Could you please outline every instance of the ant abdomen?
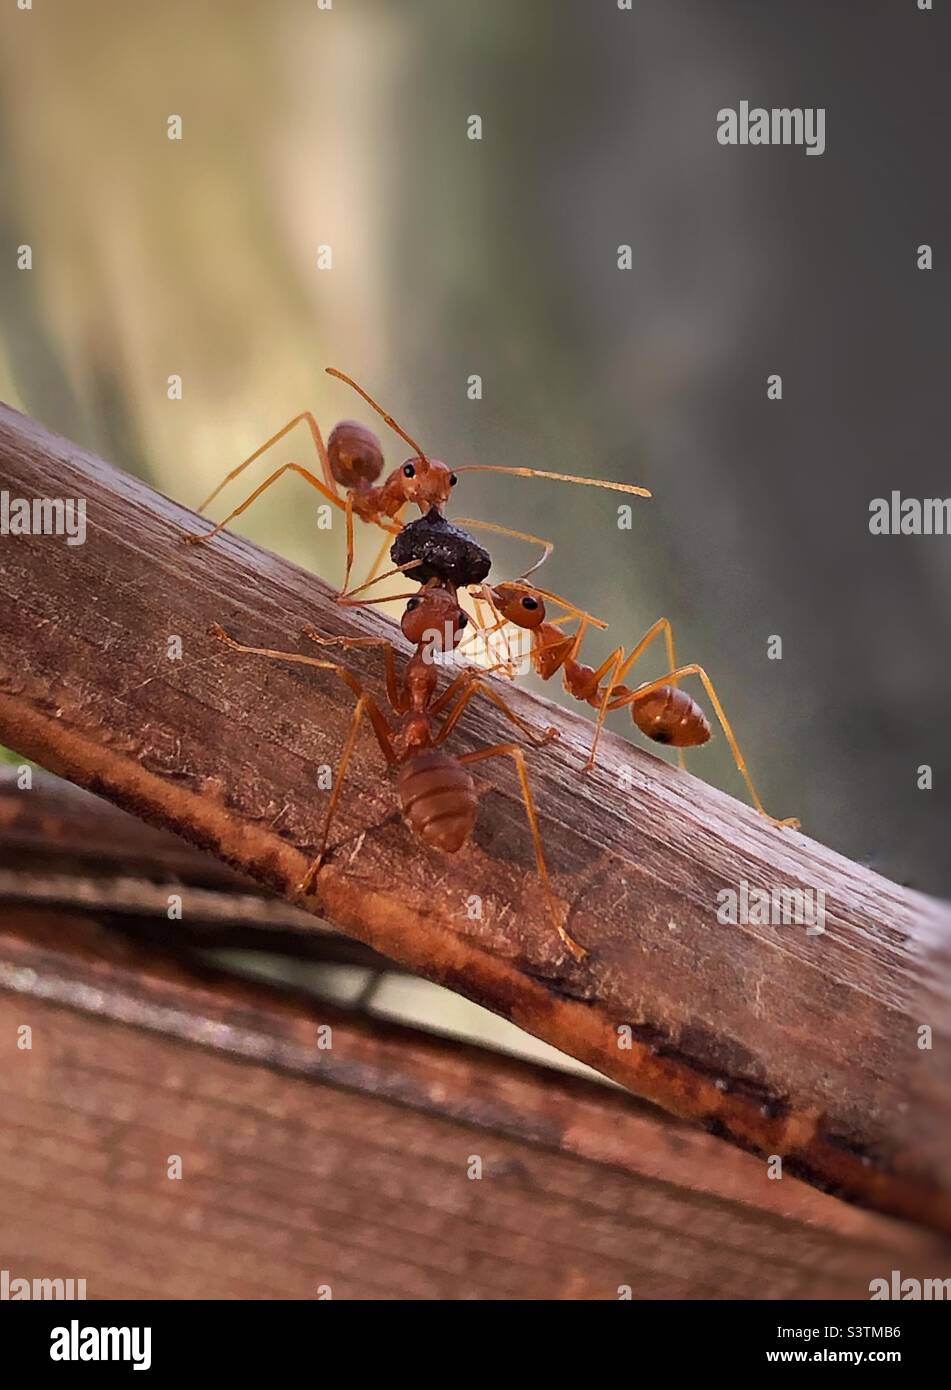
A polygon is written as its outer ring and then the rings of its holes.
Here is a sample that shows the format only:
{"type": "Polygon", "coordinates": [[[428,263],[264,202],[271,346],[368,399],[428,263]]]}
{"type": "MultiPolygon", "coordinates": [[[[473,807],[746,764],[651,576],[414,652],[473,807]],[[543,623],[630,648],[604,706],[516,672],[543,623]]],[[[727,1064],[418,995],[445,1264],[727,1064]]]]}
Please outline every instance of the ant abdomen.
{"type": "Polygon", "coordinates": [[[336,425],[329,436],[327,450],[332,473],[337,482],[348,488],[374,484],[384,468],[383,450],[379,439],[372,431],[357,421],[343,420],[336,425]]]}
{"type": "Polygon", "coordinates": [[[678,687],[666,685],[651,690],[640,699],[635,699],[631,705],[632,718],[637,727],[648,737],[660,743],[678,747],[690,747],[706,743],[710,737],[710,726],[701,708],[693,698],[678,687]]]}
{"type": "Polygon", "coordinates": [[[398,787],[403,815],[417,836],[427,845],[450,853],[458,851],[469,839],[475,823],[477,802],[474,784],[468,770],[449,754],[433,749],[409,758],[400,768],[398,787]]]}

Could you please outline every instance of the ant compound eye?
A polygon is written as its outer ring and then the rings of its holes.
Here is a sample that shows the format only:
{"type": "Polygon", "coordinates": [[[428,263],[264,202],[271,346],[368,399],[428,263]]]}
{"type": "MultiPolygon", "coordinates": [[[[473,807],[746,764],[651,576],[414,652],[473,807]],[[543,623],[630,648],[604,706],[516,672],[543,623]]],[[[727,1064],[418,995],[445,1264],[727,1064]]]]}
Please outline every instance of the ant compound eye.
{"type": "Polygon", "coordinates": [[[449,481],[452,488],[457,485],[458,479],[456,473],[451,473],[449,481]]]}
{"type": "Polygon", "coordinates": [[[460,612],[457,620],[457,625],[460,630],[464,629],[468,624],[469,619],[467,614],[463,612],[460,612]]]}
{"type": "Polygon", "coordinates": [[[530,611],[538,610],[539,605],[538,600],[529,596],[525,596],[522,600],[522,607],[530,611]]]}
{"type": "Polygon", "coordinates": [[[413,478],[416,474],[416,470],[414,464],[408,463],[403,466],[402,471],[404,476],[408,478],[413,478]]]}
{"type": "Polygon", "coordinates": [[[410,612],[419,607],[421,603],[421,599],[417,597],[413,597],[407,602],[406,611],[410,612]]]}

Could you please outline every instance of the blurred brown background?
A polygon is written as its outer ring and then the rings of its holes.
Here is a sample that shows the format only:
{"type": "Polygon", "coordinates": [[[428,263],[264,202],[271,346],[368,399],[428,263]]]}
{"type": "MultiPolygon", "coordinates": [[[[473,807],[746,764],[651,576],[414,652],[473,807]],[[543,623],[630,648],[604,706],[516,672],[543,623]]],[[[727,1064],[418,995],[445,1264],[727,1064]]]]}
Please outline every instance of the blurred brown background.
{"type": "MultiPolygon", "coordinates": [[[[310,406],[324,425],[363,410],[322,368],[332,362],[362,380],[430,451],[450,462],[520,463],[642,482],[656,493],[619,532],[612,495],[546,483],[468,475],[454,511],[541,532],[558,543],[543,582],[610,620],[612,638],[630,644],[662,612],[673,620],[683,659],[703,662],[717,682],[768,806],[828,843],[917,888],[948,892],[949,537],[870,537],[868,501],[895,488],[917,498],[947,494],[947,339],[946,16],[906,5],[666,0],[622,12],[612,3],[484,0],[475,8],[424,0],[341,2],[323,12],[310,0],[132,3],[128,0],[47,0],[28,13],[7,4],[0,19],[0,396],[189,503],[291,415],[310,406]],[[723,148],[716,141],[716,110],[742,101],[827,108],[827,150],[723,148]],[[916,270],[918,243],[935,245],[936,269],[916,270]],[[766,401],[766,376],[782,373],[784,400],[766,401]],[[34,270],[17,270],[15,247],[32,245],[34,270]],[[934,791],[916,789],[920,763],[934,767],[934,791]],[[618,244],[633,246],[633,271],[617,271],[618,244]],[[167,400],[169,374],[182,374],[184,400],[167,400]],[[483,376],[484,400],[467,400],[467,377],[483,376]],[[783,661],[766,659],[769,635],[783,637],[783,661]],[[465,138],[471,113],[484,121],[482,142],[465,138]],[[183,117],[183,141],[166,139],[171,114],[183,117]],[[319,245],[333,247],[333,270],[317,270],[319,245]]],[[[287,480],[241,520],[247,534],[333,580],[342,577],[342,533],[316,532],[316,495],[287,480]]],[[[723,739],[690,758],[697,775],[739,791],[723,739]]],[[[493,544],[500,576],[523,567],[523,549],[493,544]]],[[[404,446],[387,438],[388,462],[399,463],[404,446]]],[[[305,434],[284,455],[304,459],[305,434]]]]}

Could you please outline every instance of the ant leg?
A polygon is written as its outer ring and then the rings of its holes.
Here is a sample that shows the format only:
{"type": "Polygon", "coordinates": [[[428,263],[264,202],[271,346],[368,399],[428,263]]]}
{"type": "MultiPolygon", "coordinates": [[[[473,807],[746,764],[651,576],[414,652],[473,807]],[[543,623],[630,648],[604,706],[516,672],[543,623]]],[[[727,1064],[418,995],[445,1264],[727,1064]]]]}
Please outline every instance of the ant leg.
{"type": "Polygon", "coordinates": [[[368,715],[381,750],[388,764],[394,765],[398,760],[391,741],[391,733],[382,712],[373,697],[366,693],[358,680],[344,667],[339,664],[284,651],[252,647],[237,643],[216,623],[211,630],[214,635],[234,651],[313,666],[334,671],[358,697],[346,743],[342,752],[326,817],[324,822],[319,852],[297,887],[298,892],[307,893],[323,862],[332,821],[338,804],[343,781],[364,712],[368,715]]]}
{"type": "Polygon", "coordinates": [[[510,756],[515,762],[519,777],[523,800],[532,836],[538,874],[543,886],[553,924],[559,936],[576,960],[583,960],[588,952],[568,934],[561,920],[562,915],[558,910],[551,887],[543,852],[541,837],[529,783],[524,755],[521,749],[514,745],[500,744],[463,755],[458,761],[463,765],[498,756],[510,756]]]}
{"type": "MultiPolygon", "coordinates": [[[[652,625],[626,658],[624,648],[620,646],[608,659],[608,665],[616,659],[615,668],[605,688],[600,707],[591,749],[583,770],[590,771],[595,765],[597,750],[608,710],[621,707],[611,702],[612,692],[623,680],[629,670],[660,633],[664,632],[669,668],[672,672],[676,670],[676,661],[672,628],[668,619],[660,618],[652,625]]],[[[683,750],[678,750],[678,759],[681,770],[685,769],[683,750]]],[[[677,684],[676,680],[668,680],[659,683],[677,684]]],[[[598,673],[602,673],[606,669],[603,664],[598,673]]]]}
{"type": "MultiPolygon", "coordinates": [[[[350,591],[349,586],[354,559],[354,539],[353,518],[354,492],[348,492],[344,506],[346,522],[346,543],[347,557],[343,588],[336,601],[350,597],[354,591],[350,591]]],[[[379,551],[371,576],[371,580],[388,546],[392,544],[391,537],[399,534],[402,527],[377,517],[373,524],[387,533],[379,551]]],[[[367,584],[359,587],[366,588],[367,584]]]]}
{"type": "Polygon", "coordinates": [[[301,422],[306,421],[310,430],[320,460],[325,483],[330,490],[339,497],[338,487],[330,466],[328,454],[315,417],[311,412],[305,411],[293,418],[241,463],[233,469],[204,501],[198,509],[203,512],[226,486],[269,449],[301,422]]]}
{"type": "Polygon", "coordinates": [[[287,472],[292,471],[301,476],[324,496],[329,502],[343,510],[345,506],[344,502],[311,473],[296,463],[288,463],[279,468],[254,490],[251,495],[219,523],[206,533],[199,535],[185,535],[185,541],[190,544],[195,544],[209,540],[215,536],[231,521],[253,504],[261,494],[287,472]]]}
{"type": "Polygon", "coordinates": [[[461,672],[451,680],[449,684],[431,704],[428,712],[433,716],[438,715],[455,698],[459,691],[475,680],[474,672],[466,670],[461,672]]]}
{"type": "MultiPolygon", "coordinates": [[[[488,638],[503,626],[503,619],[487,628],[478,589],[471,586],[456,590],[457,600],[468,621],[467,630],[455,649],[454,656],[477,662],[479,670],[494,670],[504,668],[506,675],[511,678],[515,674],[509,654],[509,660],[487,667],[482,665],[483,659],[488,660],[490,653],[488,638]],[[463,598],[468,599],[471,607],[465,606],[463,598]],[[473,647],[474,642],[482,644],[473,647]]],[[[438,579],[430,579],[422,589],[440,587],[438,579]]],[[[471,669],[464,674],[476,674],[471,669]]],[[[453,686],[460,684],[457,677],[453,686]]],[[[440,696],[440,705],[445,700],[440,696]]]]}
{"type": "Polygon", "coordinates": [[[541,737],[510,708],[506,701],[483,679],[464,672],[447,689],[430,710],[434,713],[447,703],[446,697],[455,693],[453,687],[457,687],[467,678],[469,682],[464,688],[458,700],[446,717],[433,742],[436,747],[449,736],[472,698],[479,691],[502,711],[506,716],[529,740],[535,747],[540,747],[558,737],[558,730],[550,726],[541,737]]]}
{"type": "MultiPolygon", "coordinates": [[[[573,637],[571,646],[566,660],[577,661],[582,643],[587,630],[588,622],[583,616],[573,637]]],[[[594,674],[600,684],[600,676],[612,662],[613,657],[609,657],[602,664],[594,674]]]]}
{"type": "MultiPolygon", "coordinates": [[[[367,577],[368,584],[374,582],[384,558],[387,549],[392,543],[387,539],[381,544],[367,577]]],[[[393,517],[393,523],[389,533],[396,536],[403,529],[402,514],[409,504],[404,502],[397,510],[393,517]]]]}
{"type": "MultiPolygon", "coordinates": [[[[365,603],[380,603],[391,602],[404,597],[413,597],[415,594],[399,595],[388,594],[374,599],[366,599],[361,596],[368,590],[384,580],[417,568],[423,563],[422,559],[417,558],[375,576],[353,589],[344,589],[334,597],[334,602],[344,606],[361,606],[365,603]]],[[[409,578],[415,577],[410,573],[409,578]]],[[[434,581],[427,581],[430,585],[434,581]]]]}
{"type": "Polygon", "coordinates": [[[484,654],[487,660],[492,656],[487,639],[494,632],[500,632],[504,650],[504,658],[487,669],[494,670],[501,670],[506,679],[514,679],[518,669],[513,659],[511,642],[507,630],[507,624],[496,603],[489,586],[481,586],[481,598],[474,595],[474,600],[482,627],[480,634],[483,639],[484,654]],[[487,603],[495,620],[491,628],[485,629],[482,617],[481,603],[482,599],[487,603]]]}
{"type": "Polygon", "coordinates": [[[465,614],[468,620],[465,633],[459,640],[454,650],[454,656],[461,660],[479,660],[479,656],[471,644],[483,637],[483,615],[477,599],[466,589],[456,591],[460,608],[465,614]],[[470,600],[471,608],[463,603],[463,596],[470,600]]]}
{"type": "Polygon", "coordinates": [[[392,642],[387,638],[363,637],[359,638],[343,637],[322,637],[312,629],[305,628],[301,635],[319,646],[338,646],[345,650],[358,647],[382,646],[384,650],[385,675],[388,700],[394,711],[401,714],[403,708],[395,668],[395,652],[392,642]]]}
{"type": "Polygon", "coordinates": [[[779,819],[772,816],[766,811],[758,794],[731,726],[711,680],[704,669],[695,663],[672,670],[662,678],[645,683],[620,699],[611,703],[610,708],[621,708],[664,685],[672,684],[675,679],[693,674],[698,675],[703,684],[734,757],[737,768],[744,780],[755,808],[772,824],[778,827],[798,828],[799,822],[796,818],[779,819]]]}
{"type": "MultiPolygon", "coordinates": [[[[384,576],[376,574],[387,550],[392,544],[392,537],[397,536],[403,528],[398,519],[403,507],[396,513],[393,521],[376,520],[375,524],[387,534],[378,551],[367,578],[364,582],[352,589],[349,587],[354,558],[353,507],[350,493],[346,504],[347,546],[347,561],[343,587],[334,602],[345,604],[355,601],[355,597],[371,587],[381,580],[419,565],[423,561],[415,560],[390,570],[384,576]]],[[[403,596],[389,595],[375,601],[383,602],[403,596]]]]}
{"type": "Polygon", "coordinates": [[[348,492],[345,505],[346,541],[346,564],[343,588],[343,592],[348,591],[354,556],[353,504],[353,492],[348,492]]]}
{"type": "MultiPolygon", "coordinates": [[[[347,739],[340,757],[330,800],[324,822],[318,854],[308,868],[303,878],[297,886],[297,891],[302,894],[308,893],[324,862],[331,825],[336,811],[348,765],[353,751],[364,711],[370,715],[381,751],[392,766],[397,760],[388,733],[383,736],[374,719],[374,702],[371,696],[361,692],[354,710],[347,739]]],[[[375,713],[382,719],[378,708],[375,713]]]]}
{"type": "Polygon", "coordinates": [[[468,615],[472,621],[472,629],[460,643],[457,649],[458,653],[467,657],[479,664],[479,669],[486,672],[500,672],[505,679],[514,679],[516,672],[508,634],[504,630],[506,621],[500,616],[490,625],[486,625],[483,604],[486,600],[475,590],[463,590],[471,600],[474,613],[468,615]],[[488,661],[494,652],[489,640],[495,633],[502,633],[501,641],[505,649],[505,657],[490,665],[482,665],[483,660],[488,661]],[[481,643],[481,649],[469,650],[469,643],[476,639],[481,643]]]}
{"type": "MultiPolygon", "coordinates": [[[[210,630],[211,634],[234,651],[244,654],[251,654],[332,671],[344,682],[358,698],[364,694],[363,686],[354,674],[339,663],[319,659],[292,652],[257,647],[240,644],[215,623],[210,630]]],[[[388,762],[395,759],[395,754],[391,760],[390,732],[384,716],[375,701],[368,697],[367,711],[388,762]]],[[[395,705],[395,712],[401,712],[395,705]]]]}

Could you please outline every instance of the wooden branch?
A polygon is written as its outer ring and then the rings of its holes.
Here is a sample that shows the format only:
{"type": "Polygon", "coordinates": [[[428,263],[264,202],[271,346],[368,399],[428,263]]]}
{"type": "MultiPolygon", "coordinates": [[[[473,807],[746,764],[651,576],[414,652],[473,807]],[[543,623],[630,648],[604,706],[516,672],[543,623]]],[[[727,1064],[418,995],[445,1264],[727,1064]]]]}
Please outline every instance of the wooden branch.
{"type": "MultiPolygon", "coordinates": [[[[361,742],[334,836],[334,852],[307,907],[399,963],[467,995],[669,1110],[761,1155],[783,1155],[784,1171],[873,1207],[951,1232],[951,1095],[949,910],[894,885],[796,833],[774,831],[746,807],[616,738],[607,738],[600,768],[589,778],[578,774],[591,724],[543,701],[506,689],[521,716],[560,728],[560,742],[528,757],[549,863],[573,933],[591,953],[582,965],[565,958],[539,895],[517,783],[505,761],[479,768],[485,786],[473,845],[452,859],[420,848],[399,818],[394,789],[369,738],[361,742]],[[801,887],[826,893],[826,933],[809,937],[803,927],[718,924],[718,892],[801,887]],[[918,1046],[922,1026],[934,1032],[930,1051],[918,1046]],[[483,916],[471,921],[466,905],[479,900],[483,916]]],[[[8,409],[0,410],[0,482],[13,498],[85,498],[89,539],[78,547],[52,535],[0,537],[0,741],[156,824],[164,825],[288,896],[313,853],[326,794],[318,790],[319,767],[336,762],[350,719],[353,699],[331,674],[232,654],[207,635],[215,620],[249,643],[306,651],[297,634],[309,624],[330,635],[395,633],[374,613],[339,610],[326,584],[234,536],[187,548],[180,535],[204,525],[194,515],[8,409]],[[171,636],[182,638],[183,659],[168,659],[171,636]]],[[[462,751],[511,738],[511,728],[491,705],[473,702],[453,746],[462,751]]],[[[348,655],[348,664],[375,691],[382,685],[379,655],[368,650],[348,655]]],[[[783,752],[807,764],[808,748],[783,752]]]]}

